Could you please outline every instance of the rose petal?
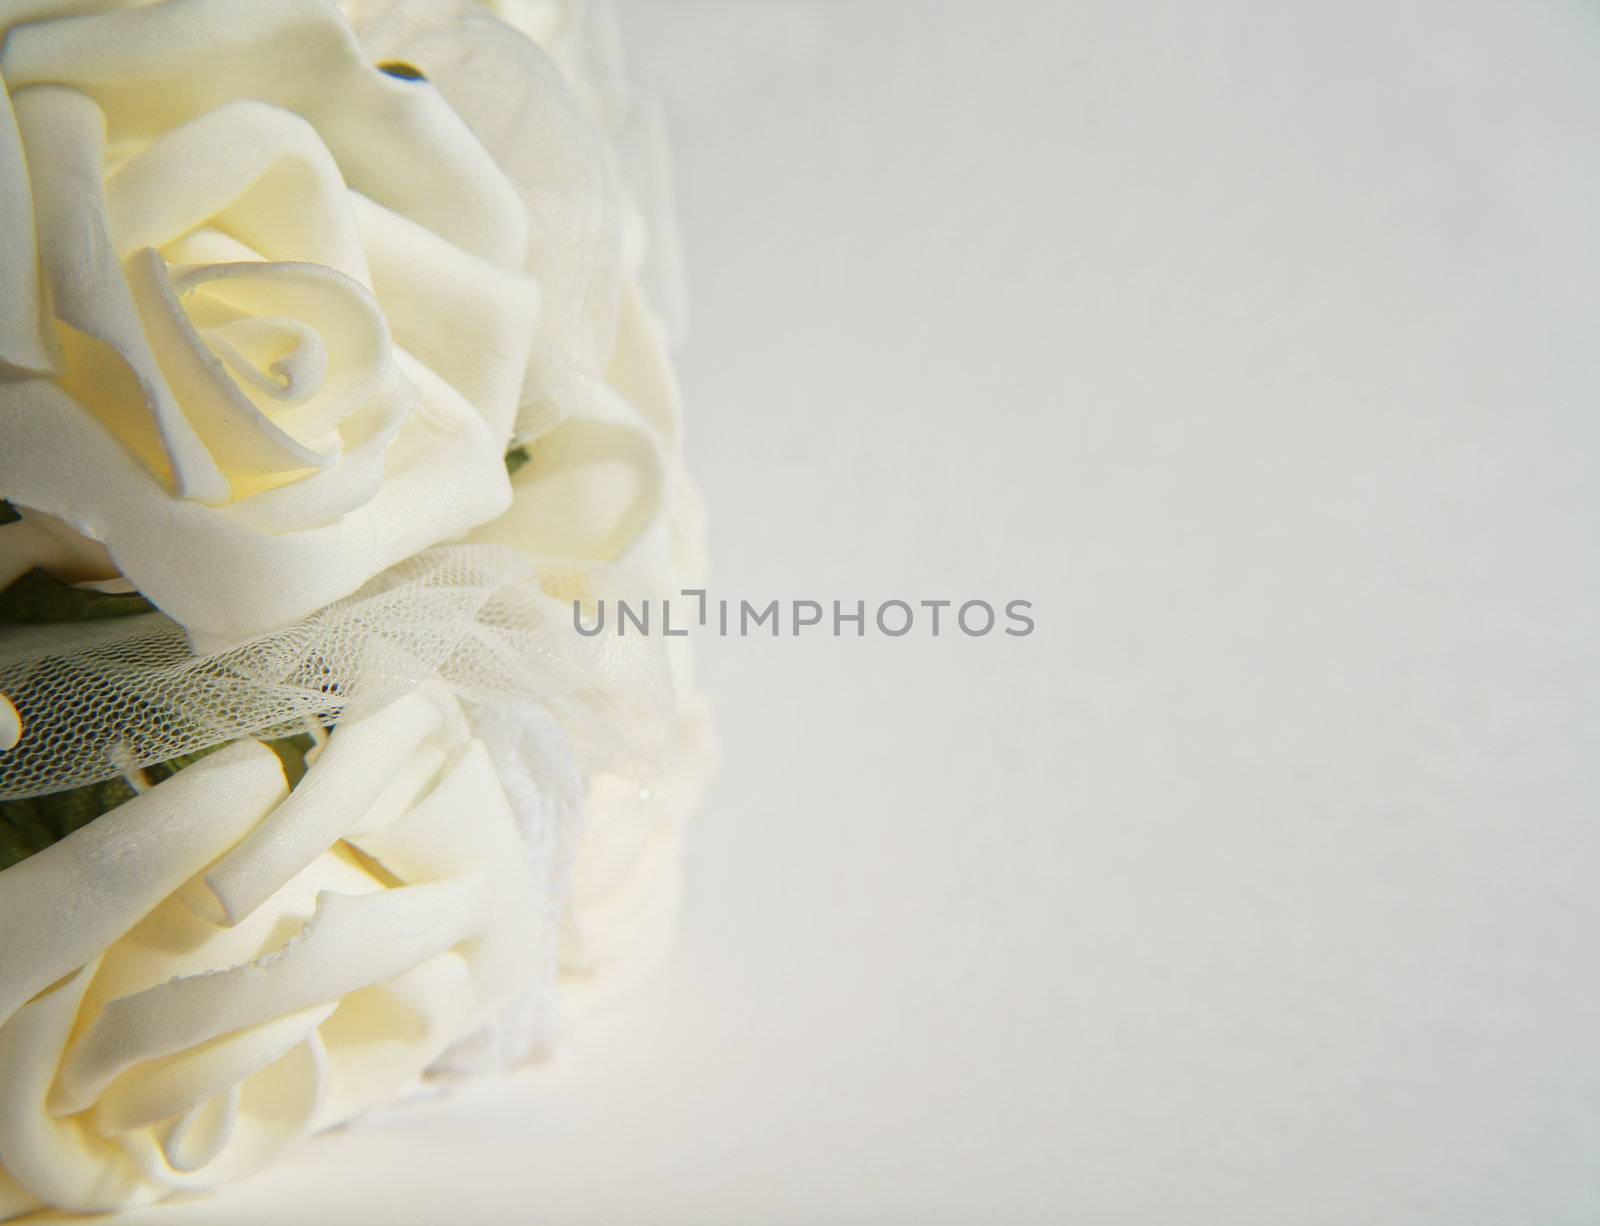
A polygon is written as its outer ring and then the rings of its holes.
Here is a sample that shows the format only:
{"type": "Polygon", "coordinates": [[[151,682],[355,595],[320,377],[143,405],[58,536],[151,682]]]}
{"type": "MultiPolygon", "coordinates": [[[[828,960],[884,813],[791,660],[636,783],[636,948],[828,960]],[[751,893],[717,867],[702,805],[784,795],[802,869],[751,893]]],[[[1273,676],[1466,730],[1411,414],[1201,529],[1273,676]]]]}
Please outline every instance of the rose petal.
{"type": "Polygon", "coordinates": [[[355,197],[355,210],[371,265],[373,283],[397,343],[451,385],[478,409],[496,437],[507,438],[511,432],[540,306],[539,290],[533,279],[523,273],[507,270],[474,256],[405,217],[364,198],[355,197]]]}
{"type": "Polygon", "coordinates": [[[122,1135],[119,1142],[149,1180],[160,1185],[164,1194],[175,1189],[204,1189],[228,1183],[258,1171],[314,1129],[329,1083],[326,1055],[318,1037],[313,1033],[268,1067],[261,1070],[226,1095],[237,1104],[220,1119],[213,1115],[213,1124],[226,1122],[226,1131],[211,1137],[214,1156],[190,1172],[173,1165],[173,1156],[186,1165],[204,1153],[186,1152],[182,1137],[175,1146],[171,1132],[153,1128],[122,1135]]]}
{"type": "Polygon", "coordinates": [[[203,225],[219,227],[272,261],[300,261],[326,266],[370,287],[366,262],[343,175],[313,126],[298,115],[263,102],[248,99],[225,104],[160,137],[119,166],[105,184],[110,233],[123,258],[142,247],[160,248],[203,225]]]}
{"type": "Polygon", "coordinates": [[[214,1099],[278,1060],[317,1029],[339,1006],[326,1003],[219,1037],[197,1047],[163,1059],[138,1064],[116,1079],[99,1099],[95,1109],[95,1123],[105,1134],[121,1133],[152,1125],[184,1113],[190,1105],[214,1099]]]}
{"type": "Polygon", "coordinates": [[[60,370],[60,355],[49,323],[50,317],[40,273],[34,209],[27,165],[15,116],[5,82],[0,77],[0,217],[6,218],[7,241],[0,245],[0,364],[40,373],[54,373],[60,370]]]}
{"type": "Polygon", "coordinates": [[[663,505],[666,463],[658,437],[627,403],[603,385],[572,401],[572,416],[530,446],[530,459],[513,477],[515,495],[510,511],[473,532],[474,541],[506,545],[536,556],[612,561],[621,558],[656,519],[663,505]]]}
{"type": "Polygon", "coordinates": [[[154,472],[170,480],[178,495],[218,504],[230,497],[229,483],[179,407],[155,359],[108,234],[102,183],[104,120],[93,101],[69,89],[45,86],[14,92],[13,101],[29,160],[40,237],[40,257],[55,316],[67,327],[61,332],[67,375],[62,384],[154,472]]]}
{"type": "Polygon", "coordinates": [[[161,609],[183,625],[198,651],[214,651],[295,621],[353,590],[387,566],[493,517],[509,503],[510,487],[498,444],[488,436],[480,417],[458,395],[395,350],[396,362],[424,399],[384,454],[385,478],[375,497],[333,522],[277,533],[264,532],[242,504],[215,510],[163,494],[138,462],[60,388],[38,378],[5,384],[7,446],[0,449],[0,486],[14,502],[57,516],[82,534],[103,542],[119,570],[161,609]]]}
{"type": "Polygon", "coordinates": [[[494,263],[521,268],[528,242],[528,218],[513,189],[473,133],[429,84],[396,80],[373,67],[334,5],[313,0],[191,0],[18,27],[8,36],[0,67],[13,89],[40,82],[57,82],[88,94],[106,110],[113,140],[152,139],[240,97],[259,99],[306,117],[323,137],[350,186],[494,263]]]}
{"type": "Polygon", "coordinates": [[[676,449],[681,443],[681,400],[662,325],[643,297],[637,285],[630,282],[624,291],[616,341],[604,379],[657,433],[668,450],[676,449]]]}
{"type": "Polygon", "coordinates": [[[506,174],[527,212],[530,238],[524,268],[537,280],[544,299],[524,386],[520,436],[540,434],[562,418],[569,395],[603,367],[615,332],[622,273],[621,230],[611,158],[603,140],[558,69],[533,41],[515,34],[477,3],[399,0],[362,6],[359,27],[374,58],[417,63],[506,174]]]}
{"type": "Polygon", "coordinates": [[[330,1085],[317,1127],[334,1127],[400,1094],[428,1068],[446,1046],[468,1030],[477,1014],[475,988],[461,955],[446,952],[387,982],[345,995],[333,1016],[318,1031],[328,1053],[330,1085]]]}
{"type": "Polygon", "coordinates": [[[94,959],[72,976],[12,1014],[0,1028],[0,1113],[0,1150],[7,1174],[32,1195],[55,1207],[83,1213],[113,1210],[158,1199],[163,1191],[143,1182],[127,1155],[76,1120],[59,1120],[46,1109],[46,1099],[62,1052],[71,1033],[82,994],[95,969],[94,959]]]}
{"type": "Polygon", "coordinates": [[[390,889],[357,897],[325,893],[304,932],[285,949],[256,962],[206,974],[184,977],[110,1002],[75,1039],[61,1062],[57,1086],[61,1110],[80,1110],[94,1101],[114,1079],[138,1062],[172,1055],[224,1034],[331,1001],[403,973],[483,931],[488,909],[480,882],[469,876],[446,882],[390,889]]]}
{"type": "Polygon", "coordinates": [[[204,877],[219,907],[214,919],[230,925],[241,921],[357,824],[418,746],[444,723],[440,706],[425,696],[413,693],[368,718],[341,729],[322,750],[313,766],[289,796],[204,877]]]}
{"type": "Polygon", "coordinates": [[[11,1016],[25,1001],[91,959],[133,927],[151,909],[238,840],[267,813],[286,791],[281,766],[273,752],[254,742],[243,742],[218,751],[185,769],[154,791],[138,796],[35,855],[0,872],[0,1020],[11,1016]]]}
{"type": "Polygon", "coordinates": [[[341,450],[331,462],[296,481],[246,496],[224,510],[234,522],[271,534],[288,533],[328,523],[359,509],[378,496],[386,473],[388,447],[421,400],[418,391],[396,365],[391,365],[384,383],[362,408],[340,428],[341,450]]]}
{"type": "Polygon", "coordinates": [[[0,1223],[45,1207],[44,1203],[11,1178],[4,1168],[0,1165],[0,1223]]]}
{"type": "Polygon", "coordinates": [[[529,947],[538,929],[537,900],[520,881],[526,850],[519,837],[513,812],[483,743],[475,740],[462,752],[429,794],[392,823],[348,839],[399,879],[414,883],[442,880],[488,868],[498,879],[488,898],[496,918],[462,955],[471,971],[478,1026],[509,1004],[532,971],[534,950],[529,947]]]}
{"type": "Polygon", "coordinates": [[[326,352],[326,375],[320,387],[310,389],[287,407],[279,397],[261,397],[249,386],[241,389],[277,425],[303,442],[330,433],[378,392],[390,369],[391,352],[389,328],[382,310],[365,285],[333,269],[305,262],[243,262],[204,265],[172,270],[175,293],[196,304],[207,303],[252,317],[289,319],[303,323],[316,334],[326,352]]]}
{"type": "Polygon", "coordinates": [[[240,1093],[237,1085],[231,1085],[214,1097],[190,1106],[165,1129],[161,1136],[161,1149],[169,1169],[185,1175],[205,1166],[219,1155],[233,1134],[238,1115],[240,1093]]]}
{"type": "Polygon", "coordinates": [[[301,470],[326,464],[332,457],[302,443],[254,404],[207,346],[188,317],[163,258],[148,247],[130,257],[124,266],[129,289],[144,325],[149,344],[172,391],[182,403],[184,416],[214,458],[231,476],[230,495],[239,481],[265,474],[301,470]]]}

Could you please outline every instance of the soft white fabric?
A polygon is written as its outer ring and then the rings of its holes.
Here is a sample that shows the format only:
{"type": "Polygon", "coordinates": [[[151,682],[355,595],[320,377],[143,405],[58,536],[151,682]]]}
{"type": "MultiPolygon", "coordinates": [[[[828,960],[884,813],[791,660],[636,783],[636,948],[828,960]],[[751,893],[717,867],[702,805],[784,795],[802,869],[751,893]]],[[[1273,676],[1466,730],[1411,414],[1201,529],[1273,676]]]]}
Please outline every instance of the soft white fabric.
{"type": "Polygon", "coordinates": [[[301,785],[288,794],[278,757],[257,741],[238,742],[209,756],[0,876],[0,1216],[41,1204],[81,1212],[111,1210],[159,1198],[174,1189],[211,1186],[255,1170],[298,1139],[402,1093],[452,1045],[482,1029],[527,992],[551,943],[537,876],[487,747],[471,735],[460,707],[436,684],[335,733],[301,785]]]}

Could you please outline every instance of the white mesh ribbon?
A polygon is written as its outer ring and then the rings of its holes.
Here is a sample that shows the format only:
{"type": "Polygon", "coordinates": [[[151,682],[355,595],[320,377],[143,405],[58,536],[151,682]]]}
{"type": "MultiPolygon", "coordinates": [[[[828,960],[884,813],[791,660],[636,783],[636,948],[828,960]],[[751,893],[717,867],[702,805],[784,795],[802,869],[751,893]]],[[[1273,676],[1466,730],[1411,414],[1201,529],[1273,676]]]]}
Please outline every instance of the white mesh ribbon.
{"type": "MultiPolygon", "coordinates": [[[[489,707],[535,701],[561,717],[576,750],[595,763],[659,764],[668,753],[673,703],[672,679],[658,640],[580,637],[573,632],[571,604],[544,594],[533,561],[501,545],[452,545],[427,550],[380,574],[356,593],[292,627],[213,655],[193,655],[180,627],[159,613],[92,623],[11,628],[0,651],[0,688],[17,708],[25,731],[14,749],[0,756],[0,786],[5,796],[28,796],[96,781],[243,737],[281,735],[370,713],[429,678],[442,678],[463,698],[489,707]]],[[[593,580],[608,591],[628,592],[633,585],[619,567],[597,568],[593,580]]]]}

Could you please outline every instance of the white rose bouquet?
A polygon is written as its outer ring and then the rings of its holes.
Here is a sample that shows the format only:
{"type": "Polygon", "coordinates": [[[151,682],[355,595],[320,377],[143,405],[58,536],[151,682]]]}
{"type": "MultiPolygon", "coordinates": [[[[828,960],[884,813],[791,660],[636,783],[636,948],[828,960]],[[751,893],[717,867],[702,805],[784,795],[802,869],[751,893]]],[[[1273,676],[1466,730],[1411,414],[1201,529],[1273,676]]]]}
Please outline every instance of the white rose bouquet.
{"type": "Polygon", "coordinates": [[[576,0],[154,0],[0,0],[0,1220],[41,1208],[101,1213],[242,1176],[309,1135],[438,1078],[501,1067],[545,1048],[561,1016],[606,994],[670,941],[681,827],[710,774],[711,734],[679,641],[575,635],[573,602],[668,594],[701,577],[701,515],[681,462],[679,404],[658,307],[676,310],[675,256],[649,116],[623,90],[606,15],[576,0]]]}

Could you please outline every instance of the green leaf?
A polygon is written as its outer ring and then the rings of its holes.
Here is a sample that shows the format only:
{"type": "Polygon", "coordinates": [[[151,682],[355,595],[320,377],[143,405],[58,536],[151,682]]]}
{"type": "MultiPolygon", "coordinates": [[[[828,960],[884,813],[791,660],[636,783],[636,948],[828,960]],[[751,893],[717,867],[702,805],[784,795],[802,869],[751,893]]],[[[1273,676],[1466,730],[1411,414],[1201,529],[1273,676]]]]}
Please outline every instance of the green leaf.
{"type": "Polygon", "coordinates": [[[22,517],[13,505],[7,500],[0,498],[0,526],[15,522],[20,522],[22,517]]]}
{"type": "Polygon", "coordinates": [[[25,573],[0,592],[0,624],[37,624],[76,622],[137,615],[154,611],[154,607],[143,595],[136,593],[109,593],[75,587],[60,580],[41,569],[35,568],[25,573]]]}
{"type": "Polygon", "coordinates": [[[120,777],[49,795],[0,802],[0,871],[57,842],[111,809],[133,798],[136,793],[126,780],[120,777]]]}
{"type": "Polygon", "coordinates": [[[280,758],[288,784],[291,789],[299,783],[308,769],[306,761],[307,754],[316,746],[316,739],[309,733],[301,733],[265,742],[280,758]]]}

